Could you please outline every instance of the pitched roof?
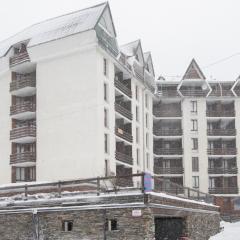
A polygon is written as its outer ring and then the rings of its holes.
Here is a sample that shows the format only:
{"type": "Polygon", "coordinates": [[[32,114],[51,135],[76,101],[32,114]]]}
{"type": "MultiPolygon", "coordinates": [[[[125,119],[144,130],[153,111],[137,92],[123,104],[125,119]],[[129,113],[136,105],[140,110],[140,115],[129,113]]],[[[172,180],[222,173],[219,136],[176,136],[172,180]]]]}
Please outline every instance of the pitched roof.
{"type": "Polygon", "coordinates": [[[185,79],[200,79],[204,80],[206,79],[203,73],[195,60],[196,59],[192,59],[192,60],[184,75],[182,79],[184,80],[185,79]]]}
{"type": "Polygon", "coordinates": [[[24,41],[29,40],[28,47],[55,40],[71,35],[92,29],[94,28],[102,14],[104,10],[108,5],[106,2],[101,4],[88,8],[77,11],[57,17],[49,19],[39,23],[33,25],[20,32],[9,38],[1,42],[0,43],[0,57],[4,56],[10,47],[15,44],[24,41]]]}
{"type": "Polygon", "coordinates": [[[121,46],[120,47],[121,52],[127,56],[130,57],[134,56],[138,47],[139,43],[140,45],[140,40],[136,40],[136,41],[131,42],[123,45],[121,46]]]}

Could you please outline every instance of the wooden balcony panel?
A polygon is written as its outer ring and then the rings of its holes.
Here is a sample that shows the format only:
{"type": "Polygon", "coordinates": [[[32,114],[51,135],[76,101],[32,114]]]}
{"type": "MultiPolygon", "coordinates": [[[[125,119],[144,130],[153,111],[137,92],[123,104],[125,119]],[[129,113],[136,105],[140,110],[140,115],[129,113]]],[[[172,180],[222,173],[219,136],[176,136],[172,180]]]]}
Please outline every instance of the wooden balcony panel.
{"type": "Polygon", "coordinates": [[[158,96],[161,97],[175,97],[173,98],[178,97],[179,99],[180,96],[178,92],[176,91],[178,90],[159,90],[158,92],[158,96]]]}
{"type": "Polygon", "coordinates": [[[19,79],[17,79],[11,82],[10,85],[10,92],[14,91],[27,87],[36,87],[36,79],[34,77],[30,76],[24,76],[19,79]]]}
{"type": "Polygon", "coordinates": [[[118,153],[116,150],[115,155],[116,160],[132,165],[133,164],[133,160],[132,156],[119,152],[118,153]]]}
{"type": "Polygon", "coordinates": [[[184,171],[183,167],[174,167],[166,168],[155,166],[154,165],[154,170],[155,174],[183,174],[184,172],[184,171]]]}
{"type": "Polygon", "coordinates": [[[125,107],[117,103],[115,103],[115,111],[119,113],[130,120],[132,120],[132,114],[130,110],[129,110],[125,107]]]}
{"type": "Polygon", "coordinates": [[[24,163],[27,162],[36,162],[36,152],[25,152],[21,153],[17,153],[10,155],[10,164],[24,163]]]}
{"type": "Polygon", "coordinates": [[[218,167],[214,167],[212,168],[208,168],[208,173],[211,174],[236,174],[238,173],[238,169],[237,167],[231,168],[224,168],[218,167]]]}
{"type": "Polygon", "coordinates": [[[153,112],[154,116],[159,117],[182,117],[182,112],[180,108],[179,110],[173,109],[162,109],[158,107],[154,107],[153,110],[153,112]]]}
{"type": "Polygon", "coordinates": [[[15,128],[10,131],[10,140],[16,139],[24,137],[36,137],[36,126],[23,126],[25,127],[15,128]]]}
{"type": "Polygon", "coordinates": [[[159,136],[182,136],[182,129],[160,129],[156,127],[154,127],[153,130],[154,135],[159,136]]]}
{"type": "Polygon", "coordinates": [[[133,136],[129,133],[125,131],[120,128],[117,128],[116,126],[115,131],[116,136],[117,136],[131,143],[133,142],[133,136]]]}
{"type": "Polygon", "coordinates": [[[208,149],[207,151],[208,155],[236,155],[237,153],[237,149],[235,148],[215,148],[211,149],[208,149]]]}
{"type": "Polygon", "coordinates": [[[208,129],[207,131],[207,135],[210,136],[236,136],[236,129],[208,129]]]}
{"type": "Polygon", "coordinates": [[[28,61],[30,61],[30,58],[27,51],[25,51],[25,52],[17,54],[11,57],[10,58],[10,66],[12,66],[28,61]]]}
{"type": "Polygon", "coordinates": [[[10,114],[11,116],[14,115],[26,112],[35,112],[36,110],[36,104],[29,102],[25,103],[21,103],[14,105],[13,104],[10,108],[10,114]]]}
{"type": "Polygon", "coordinates": [[[207,110],[206,113],[207,117],[235,117],[235,110],[227,110],[229,111],[223,110],[217,110],[219,111],[211,110],[207,110]]]}
{"type": "Polygon", "coordinates": [[[157,155],[182,155],[183,153],[183,149],[181,148],[172,148],[168,149],[162,148],[156,148],[158,147],[154,148],[154,153],[157,155]]]}
{"type": "Polygon", "coordinates": [[[221,187],[209,188],[209,194],[238,194],[239,192],[238,187],[236,186],[234,187],[221,187]]]}
{"type": "Polygon", "coordinates": [[[130,89],[120,81],[117,79],[114,80],[115,86],[117,88],[126,95],[131,98],[132,98],[132,93],[131,89],[130,89]]]}
{"type": "Polygon", "coordinates": [[[183,96],[188,97],[206,97],[209,91],[195,90],[179,90],[183,96]]]}

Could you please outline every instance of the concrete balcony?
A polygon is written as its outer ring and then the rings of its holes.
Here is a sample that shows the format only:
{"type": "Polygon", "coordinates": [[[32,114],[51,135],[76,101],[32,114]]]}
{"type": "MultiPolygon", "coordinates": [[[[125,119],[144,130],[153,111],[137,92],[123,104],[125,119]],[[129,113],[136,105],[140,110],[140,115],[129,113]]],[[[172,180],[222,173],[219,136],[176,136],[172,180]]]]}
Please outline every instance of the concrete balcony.
{"type": "Polygon", "coordinates": [[[234,187],[221,187],[209,188],[209,194],[238,194],[239,192],[238,187],[236,186],[234,187]]]}
{"type": "Polygon", "coordinates": [[[36,79],[35,75],[30,74],[26,74],[24,75],[18,75],[10,84],[10,91],[12,95],[23,97],[26,96],[31,96],[35,94],[36,92],[36,79]]]}
{"type": "Polygon", "coordinates": [[[36,114],[36,104],[29,102],[22,102],[24,103],[19,103],[15,105],[12,105],[10,109],[10,116],[12,116],[12,118],[20,120],[24,120],[31,119],[35,118],[36,114]]]}
{"type": "Polygon", "coordinates": [[[182,136],[182,129],[162,129],[155,127],[153,129],[153,134],[156,136],[182,136]]]}
{"type": "Polygon", "coordinates": [[[116,88],[126,95],[130,98],[132,97],[132,93],[131,89],[130,89],[123,83],[119,80],[115,78],[114,83],[116,88]]]}
{"type": "Polygon", "coordinates": [[[181,148],[169,148],[171,149],[161,148],[155,147],[154,150],[154,154],[159,155],[182,155],[183,153],[183,149],[181,148]]]}
{"type": "Polygon", "coordinates": [[[125,117],[130,120],[132,120],[132,115],[131,110],[126,107],[123,105],[121,105],[117,103],[115,103],[115,111],[125,117]]]}
{"type": "Polygon", "coordinates": [[[11,165],[15,165],[24,166],[31,165],[36,162],[36,152],[24,152],[22,153],[15,153],[11,155],[10,156],[10,163],[11,165]]]}
{"type": "Polygon", "coordinates": [[[134,164],[133,163],[133,159],[132,156],[128,155],[127,154],[116,151],[115,154],[115,156],[116,160],[120,161],[124,163],[126,163],[130,165],[134,164]]]}
{"type": "Polygon", "coordinates": [[[211,149],[207,149],[208,156],[209,155],[236,155],[237,153],[237,149],[235,148],[215,148],[211,149]]]}
{"type": "Polygon", "coordinates": [[[133,137],[130,132],[129,134],[128,132],[123,130],[123,129],[117,127],[116,126],[115,131],[116,136],[117,136],[131,143],[133,142],[133,137]]]}
{"type": "Polygon", "coordinates": [[[157,174],[183,174],[184,172],[184,171],[183,167],[171,167],[167,168],[163,167],[154,166],[154,173],[157,174]]]}
{"type": "Polygon", "coordinates": [[[211,167],[213,168],[208,168],[208,173],[211,174],[236,174],[238,173],[238,169],[237,167],[229,168],[231,167],[227,168],[217,167],[211,167]]]}
{"type": "Polygon", "coordinates": [[[236,136],[236,129],[208,129],[207,131],[207,135],[210,136],[236,136]]]}
{"type": "Polygon", "coordinates": [[[12,142],[19,143],[31,143],[35,141],[36,139],[36,126],[22,126],[24,127],[15,128],[10,131],[10,139],[12,142]]]}

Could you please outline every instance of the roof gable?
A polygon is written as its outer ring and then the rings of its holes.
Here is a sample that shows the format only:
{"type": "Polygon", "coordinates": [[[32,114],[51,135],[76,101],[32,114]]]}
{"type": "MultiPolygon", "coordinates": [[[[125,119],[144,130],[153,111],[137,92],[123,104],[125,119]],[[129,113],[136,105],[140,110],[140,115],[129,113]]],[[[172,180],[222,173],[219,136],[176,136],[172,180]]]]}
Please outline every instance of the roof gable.
{"type": "Polygon", "coordinates": [[[195,60],[196,59],[192,59],[192,60],[184,75],[182,79],[184,80],[187,79],[200,79],[204,80],[206,79],[200,68],[195,60]]]}
{"type": "Polygon", "coordinates": [[[152,57],[150,52],[145,52],[144,54],[145,68],[147,68],[150,73],[154,76],[155,76],[155,74],[153,64],[152,57]]]}

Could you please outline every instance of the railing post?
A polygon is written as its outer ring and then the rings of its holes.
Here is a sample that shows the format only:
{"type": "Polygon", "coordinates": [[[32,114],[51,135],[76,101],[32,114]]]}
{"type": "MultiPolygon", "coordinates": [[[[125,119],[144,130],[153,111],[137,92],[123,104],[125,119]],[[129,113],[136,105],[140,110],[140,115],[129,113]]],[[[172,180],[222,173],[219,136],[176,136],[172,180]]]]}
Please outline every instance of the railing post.
{"type": "Polygon", "coordinates": [[[100,179],[101,178],[97,177],[97,196],[101,195],[100,194],[100,179]]]}
{"type": "Polygon", "coordinates": [[[61,195],[61,181],[59,181],[58,184],[58,196],[60,199],[61,195]]]}
{"type": "Polygon", "coordinates": [[[26,200],[28,197],[28,188],[27,183],[24,187],[24,192],[26,200]]]}

